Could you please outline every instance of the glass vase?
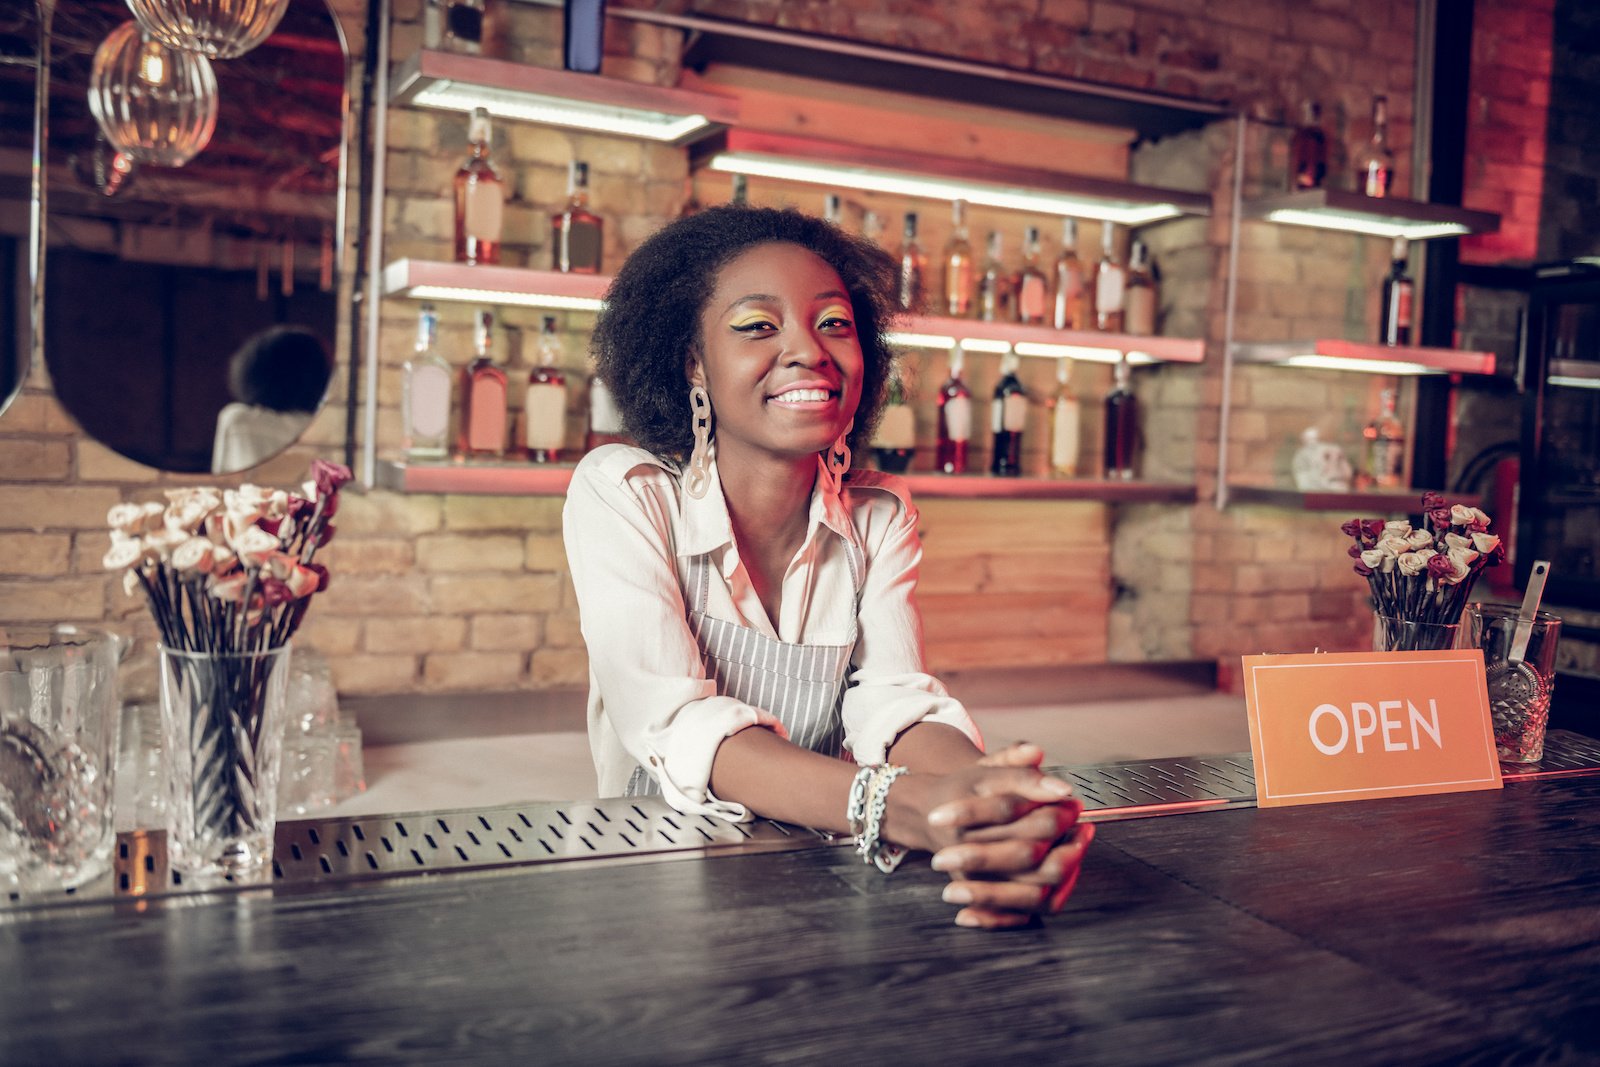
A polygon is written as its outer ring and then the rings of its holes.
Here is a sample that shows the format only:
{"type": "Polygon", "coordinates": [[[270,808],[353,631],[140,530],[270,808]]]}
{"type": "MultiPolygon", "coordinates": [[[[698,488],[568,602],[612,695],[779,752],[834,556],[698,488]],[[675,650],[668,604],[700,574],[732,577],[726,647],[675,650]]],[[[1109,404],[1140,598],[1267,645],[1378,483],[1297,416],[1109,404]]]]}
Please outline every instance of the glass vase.
{"type": "Polygon", "coordinates": [[[286,645],[257,652],[190,652],[160,648],[160,681],[164,768],[168,791],[168,847],[171,866],[184,874],[252,880],[263,877],[271,862],[284,731],[290,647],[286,645]]]}
{"type": "Polygon", "coordinates": [[[1380,652],[1404,652],[1448,650],[1457,647],[1460,627],[1458,623],[1442,623],[1422,622],[1382,615],[1374,615],[1373,650],[1380,652]]]}

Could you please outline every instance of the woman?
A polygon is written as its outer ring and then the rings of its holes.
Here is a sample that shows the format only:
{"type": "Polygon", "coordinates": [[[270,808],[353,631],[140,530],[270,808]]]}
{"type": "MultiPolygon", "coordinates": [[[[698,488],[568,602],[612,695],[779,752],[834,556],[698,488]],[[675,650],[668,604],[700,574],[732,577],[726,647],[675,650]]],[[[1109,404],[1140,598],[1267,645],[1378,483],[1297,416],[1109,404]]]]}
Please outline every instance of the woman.
{"type": "Polygon", "coordinates": [[[677,809],[736,820],[760,816],[856,835],[862,857],[888,871],[908,848],[933,851],[932,865],[953,877],[943,894],[962,926],[1011,927],[1063,906],[1092,833],[1066,783],[1039,773],[1040,750],[1023,744],[986,758],[968,713],[922,667],[921,630],[913,595],[920,555],[916,512],[900,479],[872,472],[845,473],[880,411],[893,356],[882,335],[893,310],[894,266],[875,246],[798,212],[728,206],[683,218],[648,239],[618,272],[593,337],[599,370],[639,448],[610,445],[588,454],[575,470],[564,513],[565,540],[591,665],[589,732],[602,795],[662,795],[677,809]]]}

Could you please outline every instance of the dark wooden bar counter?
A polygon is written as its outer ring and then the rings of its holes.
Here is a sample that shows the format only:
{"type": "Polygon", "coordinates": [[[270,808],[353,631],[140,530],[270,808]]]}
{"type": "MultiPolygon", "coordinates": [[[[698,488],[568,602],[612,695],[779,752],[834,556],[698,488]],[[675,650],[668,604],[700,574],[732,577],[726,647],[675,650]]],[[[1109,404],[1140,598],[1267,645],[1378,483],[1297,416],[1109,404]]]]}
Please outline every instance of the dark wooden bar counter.
{"type": "Polygon", "coordinates": [[[265,891],[27,910],[0,916],[0,1064],[136,1063],[485,1062],[556,1064],[991,1063],[1167,1064],[1594,1063],[1600,1051],[1600,777],[1513,782],[1501,791],[1275,810],[1243,809],[1104,823],[1069,912],[1040,927],[998,935],[956,928],[937,891],[944,878],[916,863],[884,878],[841,847],[629,863],[566,863],[301,891],[265,891]]]}

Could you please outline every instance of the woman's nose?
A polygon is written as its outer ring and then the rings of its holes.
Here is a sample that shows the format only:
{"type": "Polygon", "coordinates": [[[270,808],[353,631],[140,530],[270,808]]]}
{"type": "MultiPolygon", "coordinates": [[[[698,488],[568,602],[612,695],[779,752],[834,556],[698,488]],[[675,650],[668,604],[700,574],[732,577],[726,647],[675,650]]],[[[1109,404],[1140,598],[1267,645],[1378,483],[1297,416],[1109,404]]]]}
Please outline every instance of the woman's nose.
{"type": "Polygon", "coordinates": [[[784,350],[784,356],[791,365],[798,365],[811,367],[825,365],[831,362],[831,357],[822,339],[810,329],[800,328],[792,332],[789,341],[784,350]]]}

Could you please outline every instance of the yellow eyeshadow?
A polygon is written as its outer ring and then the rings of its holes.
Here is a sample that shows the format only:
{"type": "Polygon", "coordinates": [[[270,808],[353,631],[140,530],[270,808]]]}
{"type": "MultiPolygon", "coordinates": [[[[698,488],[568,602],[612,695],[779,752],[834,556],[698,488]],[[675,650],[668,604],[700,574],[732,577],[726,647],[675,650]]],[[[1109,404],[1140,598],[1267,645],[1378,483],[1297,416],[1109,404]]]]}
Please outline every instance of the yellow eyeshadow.
{"type": "Polygon", "coordinates": [[[761,323],[773,324],[770,315],[759,312],[750,312],[735,318],[729,322],[729,326],[736,328],[761,323]]]}
{"type": "Polygon", "coordinates": [[[839,317],[847,320],[851,320],[851,310],[847,306],[840,304],[834,304],[824,309],[817,315],[817,321],[820,322],[832,317],[839,317]]]}

